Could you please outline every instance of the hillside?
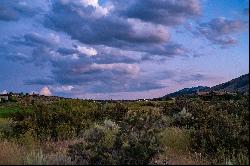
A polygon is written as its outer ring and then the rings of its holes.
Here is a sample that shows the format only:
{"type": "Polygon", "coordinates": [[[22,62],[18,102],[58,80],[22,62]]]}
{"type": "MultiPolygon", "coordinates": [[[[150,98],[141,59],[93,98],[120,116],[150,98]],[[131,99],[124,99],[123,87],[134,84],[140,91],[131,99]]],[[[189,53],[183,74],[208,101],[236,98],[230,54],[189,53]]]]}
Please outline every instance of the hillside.
{"type": "Polygon", "coordinates": [[[249,74],[244,74],[246,75],[243,75],[237,78],[233,79],[232,80],[225,83],[220,84],[210,88],[210,90],[215,91],[220,91],[233,92],[237,92],[244,93],[249,91],[249,74]]]}
{"type": "Polygon", "coordinates": [[[205,86],[196,86],[198,87],[186,88],[182,89],[173,93],[171,93],[167,95],[162,97],[162,98],[171,97],[176,97],[186,95],[193,95],[198,91],[205,91],[210,89],[209,87],[205,86]]]}
{"type": "Polygon", "coordinates": [[[248,95],[249,89],[249,74],[246,74],[234,79],[233,79],[230,81],[214,86],[210,88],[211,87],[204,86],[200,86],[189,88],[185,88],[181,90],[177,91],[173,93],[168,94],[160,98],[163,99],[169,97],[175,97],[187,95],[194,95],[198,91],[202,92],[203,91],[215,91],[228,92],[232,92],[247,93],[248,95]]]}

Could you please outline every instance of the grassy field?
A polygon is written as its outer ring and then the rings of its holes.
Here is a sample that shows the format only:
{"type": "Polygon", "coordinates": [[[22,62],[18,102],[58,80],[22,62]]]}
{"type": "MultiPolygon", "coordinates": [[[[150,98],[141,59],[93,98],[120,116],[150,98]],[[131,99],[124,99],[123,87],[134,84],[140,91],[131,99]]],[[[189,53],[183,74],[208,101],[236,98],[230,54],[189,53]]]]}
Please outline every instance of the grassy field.
{"type": "Polygon", "coordinates": [[[8,117],[13,113],[17,112],[19,110],[18,106],[14,103],[5,103],[3,104],[4,103],[0,104],[0,118],[6,118],[8,117]]]}

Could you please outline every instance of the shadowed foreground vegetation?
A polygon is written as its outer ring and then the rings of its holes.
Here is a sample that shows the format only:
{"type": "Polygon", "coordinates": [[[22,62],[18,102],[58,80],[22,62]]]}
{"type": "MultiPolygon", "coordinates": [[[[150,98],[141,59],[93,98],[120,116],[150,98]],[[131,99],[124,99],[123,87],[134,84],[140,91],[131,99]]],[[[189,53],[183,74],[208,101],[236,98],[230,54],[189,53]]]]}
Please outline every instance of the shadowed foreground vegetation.
{"type": "Polygon", "coordinates": [[[32,99],[28,96],[19,99],[15,102],[0,103],[0,135],[1,139],[0,146],[0,164],[249,164],[249,152],[248,148],[249,144],[249,96],[212,96],[204,98],[195,96],[189,97],[176,98],[176,100],[162,101],[114,101],[110,102],[100,101],[89,101],[74,99],[64,99],[57,101],[47,102],[37,99],[32,99]]]}

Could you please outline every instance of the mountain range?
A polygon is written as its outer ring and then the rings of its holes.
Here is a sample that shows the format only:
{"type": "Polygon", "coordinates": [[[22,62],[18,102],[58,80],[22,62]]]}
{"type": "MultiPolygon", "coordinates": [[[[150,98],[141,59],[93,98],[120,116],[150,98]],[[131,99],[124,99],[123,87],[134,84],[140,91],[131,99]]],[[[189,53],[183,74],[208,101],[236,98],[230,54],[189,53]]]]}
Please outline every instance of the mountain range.
{"type": "Polygon", "coordinates": [[[197,93],[198,91],[201,92],[215,91],[224,92],[235,92],[244,94],[245,93],[249,94],[249,74],[246,74],[234,79],[233,79],[229,81],[212,87],[202,86],[193,87],[189,88],[185,88],[180,90],[173,93],[168,94],[160,98],[175,97],[187,95],[193,95],[197,93]]]}

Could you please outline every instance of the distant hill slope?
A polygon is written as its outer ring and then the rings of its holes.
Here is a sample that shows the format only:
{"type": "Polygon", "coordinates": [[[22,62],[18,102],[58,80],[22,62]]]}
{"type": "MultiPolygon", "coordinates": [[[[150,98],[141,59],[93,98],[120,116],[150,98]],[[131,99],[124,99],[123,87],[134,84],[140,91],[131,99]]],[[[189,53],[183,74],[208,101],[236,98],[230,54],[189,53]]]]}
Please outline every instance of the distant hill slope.
{"type": "Polygon", "coordinates": [[[199,87],[185,88],[183,89],[173,93],[171,93],[162,97],[162,98],[171,97],[176,97],[186,95],[192,95],[196,93],[198,91],[206,91],[210,89],[209,87],[203,86],[197,86],[199,87]]]}
{"type": "Polygon", "coordinates": [[[249,91],[249,74],[246,74],[239,77],[225,83],[220,84],[212,87],[211,88],[206,86],[200,86],[189,88],[185,88],[176,92],[168,94],[160,98],[163,99],[169,97],[175,97],[187,95],[192,95],[196,93],[198,91],[202,92],[203,91],[218,91],[233,92],[248,93],[249,91]]]}
{"type": "Polygon", "coordinates": [[[249,74],[244,74],[246,75],[243,75],[237,78],[233,79],[232,80],[225,83],[220,84],[210,88],[210,90],[217,91],[235,92],[237,92],[244,93],[249,91],[249,74]]]}

